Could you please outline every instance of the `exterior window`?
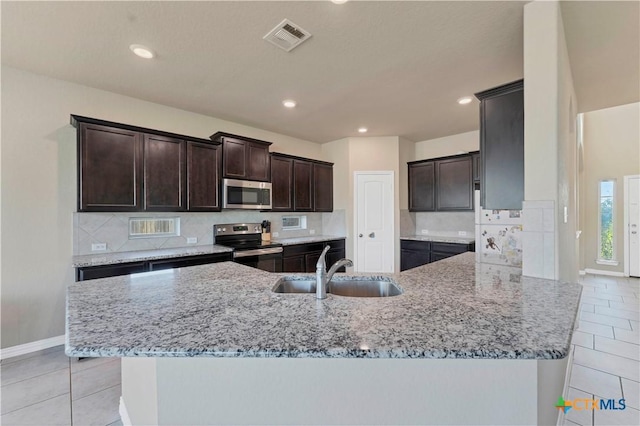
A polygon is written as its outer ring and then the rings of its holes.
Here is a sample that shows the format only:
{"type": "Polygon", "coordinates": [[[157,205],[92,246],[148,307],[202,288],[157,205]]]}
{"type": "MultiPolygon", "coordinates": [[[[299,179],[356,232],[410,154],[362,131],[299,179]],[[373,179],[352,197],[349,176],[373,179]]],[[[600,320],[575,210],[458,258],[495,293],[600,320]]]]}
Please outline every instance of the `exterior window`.
{"type": "Polygon", "coordinates": [[[615,237],[615,180],[601,180],[599,186],[599,220],[598,249],[598,259],[599,263],[615,263],[615,237]]]}

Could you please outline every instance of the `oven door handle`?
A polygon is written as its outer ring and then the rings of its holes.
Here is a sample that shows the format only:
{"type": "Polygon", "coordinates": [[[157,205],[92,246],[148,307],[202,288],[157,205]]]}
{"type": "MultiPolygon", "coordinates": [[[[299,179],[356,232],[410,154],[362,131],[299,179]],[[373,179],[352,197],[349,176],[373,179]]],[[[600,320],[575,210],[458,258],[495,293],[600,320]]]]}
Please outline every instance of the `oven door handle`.
{"type": "Polygon", "coordinates": [[[258,249],[252,250],[238,251],[234,252],[233,257],[236,258],[240,258],[244,257],[264,255],[281,253],[284,249],[281,247],[277,247],[273,248],[258,249]]]}

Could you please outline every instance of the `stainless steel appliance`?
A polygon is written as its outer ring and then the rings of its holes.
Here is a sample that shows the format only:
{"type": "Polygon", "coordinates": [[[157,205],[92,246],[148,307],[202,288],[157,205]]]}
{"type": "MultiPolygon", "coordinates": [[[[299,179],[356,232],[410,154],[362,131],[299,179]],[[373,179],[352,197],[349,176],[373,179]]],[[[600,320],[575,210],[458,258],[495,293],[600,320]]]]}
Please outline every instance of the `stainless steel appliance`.
{"type": "Polygon", "coordinates": [[[240,209],[251,209],[266,210],[271,209],[272,203],[272,186],[270,182],[262,182],[228,179],[223,179],[223,208],[240,209]]]}
{"type": "Polygon", "coordinates": [[[249,266],[269,272],[282,272],[282,255],[283,249],[282,244],[269,241],[263,241],[262,237],[265,221],[263,224],[257,223],[225,224],[214,225],[214,240],[215,244],[223,245],[234,249],[233,256],[233,261],[249,266]]]}

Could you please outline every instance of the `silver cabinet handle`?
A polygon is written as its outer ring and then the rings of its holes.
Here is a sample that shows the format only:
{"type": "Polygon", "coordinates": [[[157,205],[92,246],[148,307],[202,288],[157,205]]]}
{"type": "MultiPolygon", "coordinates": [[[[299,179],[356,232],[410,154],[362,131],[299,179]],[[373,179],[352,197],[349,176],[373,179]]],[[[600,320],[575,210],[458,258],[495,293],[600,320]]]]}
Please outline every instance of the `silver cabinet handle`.
{"type": "Polygon", "coordinates": [[[369,235],[370,238],[374,238],[375,237],[375,233],[373,232],[372,231],[369,235]]]}

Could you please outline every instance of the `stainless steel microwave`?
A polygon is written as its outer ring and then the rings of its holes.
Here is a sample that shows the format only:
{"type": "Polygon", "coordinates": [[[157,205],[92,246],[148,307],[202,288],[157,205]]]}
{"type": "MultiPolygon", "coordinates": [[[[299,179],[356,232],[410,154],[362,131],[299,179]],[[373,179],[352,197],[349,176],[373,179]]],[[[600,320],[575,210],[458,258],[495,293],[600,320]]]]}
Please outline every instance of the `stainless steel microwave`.
{"type": "Polygon", "coordinates": [[[223,179],[223,208],[236,209],[248,209],[267,210],[272,208],[272,184],[268,182],[262,182],[228,179],[223,179]]]}

